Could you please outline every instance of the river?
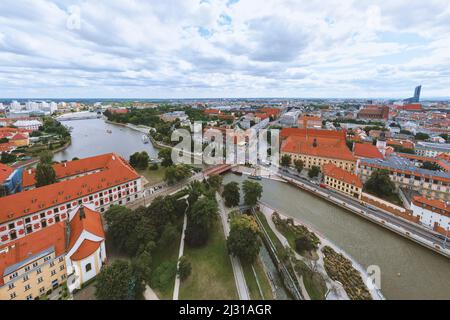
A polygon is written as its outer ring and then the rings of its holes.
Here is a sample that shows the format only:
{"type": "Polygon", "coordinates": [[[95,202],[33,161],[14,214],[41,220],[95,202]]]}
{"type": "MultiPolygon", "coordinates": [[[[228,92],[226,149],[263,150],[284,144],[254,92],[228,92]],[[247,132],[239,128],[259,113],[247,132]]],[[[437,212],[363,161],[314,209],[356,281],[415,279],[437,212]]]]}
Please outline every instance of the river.
{"type": "MultiPolygon", "coordinates": [[[[378,265],[381,270],[381,289],[386,299],[450,299],[450,260],[397,235],[358,216],[326,202],[306,192],[282,182],[263,179],[261,183],[264,189],[262,200],[271,206],[305,223],[344,250],[365,268],[371,265],[378,265]]],[[[241,182],[245,180],[245,176],[241,177],[231,174],[227,174],[224,179],[224,183],[232,181],[241,182]]]]}
{"type": "Polygon", "coordinates": [[[73,128],[71,133],[72,137],[72,143],[68,148],[54,155],[54,161],[70,160],[75,157],[82,158],[107,153],[113,152],[117,153],[128,160],[130,155],[136,152],[147,151],[151,158],[157,157],[157,152],[151,143],[145,144],[142,141],[142,133],[136,131],[126,127],[107,123],[102,119],[91,119],[87,120],[82,120],[66,121],[62,122],[65,126],[73,128]]]}

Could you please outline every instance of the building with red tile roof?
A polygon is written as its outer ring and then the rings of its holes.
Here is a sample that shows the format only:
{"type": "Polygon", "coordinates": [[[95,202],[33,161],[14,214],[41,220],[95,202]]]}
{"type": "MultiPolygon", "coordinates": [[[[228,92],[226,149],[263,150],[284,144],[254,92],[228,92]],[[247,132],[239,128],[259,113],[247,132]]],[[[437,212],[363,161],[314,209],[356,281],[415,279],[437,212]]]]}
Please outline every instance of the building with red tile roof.
{"type": "Polygon", "coordinates": [[[312,116],[304,115],[298,118],[298,127],[301,128],[319,128],[319,130],[322,126],[322,120],[321,118],[317,116],[312,116]]]}
{"type": "Polygon", "coordinates": [[[66,246],[66,230],[63,222],[59,222],[39,232],[32,233],[24,237],[16,239],[7,244],[0,245],[0,300],[30,300],[41,296],[66,281],[67,278],[64,257],[66,246]]]}
{"type": "Polygon", "coordinates": [[[422,104],[418,103],[411,103],[409,104],[405,104],[397,107],[397,110],[402,111],[422,111],[423,109],[422,104]]]}
{"type": "Polygon", "coordinates": [[[313,166],[321,166],[330,162],[350,172],[354,171],[356,163],[356,159],[346,145],[346,135],[344,131],[338,131],[299,129],[288,128],[281,130],[281,137],[283,141],[281,147],[281,155],[287,154],[290,155],[292,160],[302,160],[305,168],[310,168],[313,166]]]}
{"type": "Polygon", "coordinates": [[[354,156],[359,159],[364,158],[375,158],[382,159],[384,158],[382,154],[378,149],[377,147],[371,144],[365,143],[354,143],[353,152],[354,156]]]}
{"type": "Polygon", "coordinates": [[[74,213],[70,215],[68,226],[69,230],[68,243],[66,258],[67,272],[69,276],[68,285],[70,291],[81,288],[82,284],[90,280],[98,274],[106,261],[105,236],[102,219],[100,213],[92,209],[92,206],[87,206],[81,205],[78,209],[74,210],[74,213]]]}
{"type": "Polygon", "coordinates": [[[370,120],[371,119],[388,120],[389,116],[389,107],[385,106],[369,105],[363,108],[358,112],[357,117],[359,119],[366,119],[370,120]]]}
{"type": "Polygon", "coordinates": [[[440,200],[429,199],[425,197],[420,196],[416,196],[412,198],[411,208],[414,216],[419,217],[421,224],[443,234],[447,233],[450,237],[450,207],[447,202],[440,200]]]}
{"type": "Polygon", "coordinates": [[[358,176],[340,168],[335,165],[331,163],[328,163],[323,166],[323,179],[326,186],[330,188],[346,194],[352,197],[360,199],[361,197],[363,185],[361,181],[358,176]]]}
{"type": "MultiPolygon", "coordinates": [[[[101,170],[95,170],[102,161],[91,158],[93,165],[85,168],[81,165],[67,164],[71,169],[78,168],[81,175],[49,185],[21,192],[0,198],[0,246],[16,238],[22,237],[26,234],[40,230],[60,221],[66,220],[69,212],[75,207],[81,204],[92,204],[95,210],[103,212],[113,205],[122,205],[134,201],[140,197],[142,190],[141,178],[131,166],[122,158],[115,153],[99,156],[100,159],[109,158],[106,164],[101,170]],[[81,170],[87,169],[94,169],[86,173],[81,170]]],[[[80,164],[85,163],[81,160],[80,164]]]]}
{"type": "Polygon", "coordinates": [[[67,281],[69,290],[80,289],[83,283],[87,282],[98,274],[106,261],[105,236],[101,215],[93,209],[92,205],[80,205],[72,211],[68,222],[61,221],[39,231],[30,233],[22,237],[0,246],[0,299],[25,300],[35,299],[45,294],[59,285],[67,281]]]}

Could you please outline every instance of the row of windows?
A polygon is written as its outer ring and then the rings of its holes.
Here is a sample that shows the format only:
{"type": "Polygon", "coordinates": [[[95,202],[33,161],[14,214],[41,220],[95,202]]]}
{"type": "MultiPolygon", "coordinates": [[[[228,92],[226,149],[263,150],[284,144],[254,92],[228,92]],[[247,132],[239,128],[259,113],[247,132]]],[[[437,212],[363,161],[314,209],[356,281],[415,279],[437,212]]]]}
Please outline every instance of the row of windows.
{"type": "MultiPolygon", "coordinates": [[[[41,295],[45,294],[46,290],[45,287],[40,287],[39,290],[39,295],[41,295]]],[[[57,279],[54,279],[52,282],[53,287],[57,287],[59,285],[57,279]]],[[[10,299],[15,299],[17,296],[16,292],[11,292],[10,295],[10,299]]],[[[27,301],[28,300],[33,300],[33,296],[34,295],[30,294],[26,296],[27,301]]],[[[32,288],[30,287],[32,286],[28,285],[26,286],[25,287],[25,291],[28,291],[32,288]]],[[[62,282],[63,281],[66,279],[66,275],[64,273],[61,277],[62,282]]],[[[42,282],[43,281],[39,282],[38,283],[38,284],[42,282]]]]}

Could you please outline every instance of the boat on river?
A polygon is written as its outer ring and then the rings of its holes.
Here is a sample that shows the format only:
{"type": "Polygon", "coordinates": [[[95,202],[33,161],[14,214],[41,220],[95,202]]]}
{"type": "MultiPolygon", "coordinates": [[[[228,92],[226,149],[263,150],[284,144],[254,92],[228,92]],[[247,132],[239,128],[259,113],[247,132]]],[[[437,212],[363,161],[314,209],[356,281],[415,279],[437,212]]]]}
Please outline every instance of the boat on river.
{"type": "Polygon", "coordinates": [[[148,144],[150,141],[148,136],[146,135],[142,135],[142,140],[144,144],[148,144]]]}

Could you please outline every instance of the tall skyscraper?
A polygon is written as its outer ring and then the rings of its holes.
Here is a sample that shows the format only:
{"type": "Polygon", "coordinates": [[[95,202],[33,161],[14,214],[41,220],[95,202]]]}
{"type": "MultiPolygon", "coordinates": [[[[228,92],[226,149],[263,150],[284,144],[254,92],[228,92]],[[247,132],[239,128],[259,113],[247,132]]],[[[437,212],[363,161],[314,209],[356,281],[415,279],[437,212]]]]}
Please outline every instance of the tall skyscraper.
{"type": "Polygon", "coordinates": [[[404,102],[409,103],[418,103],[420,100],[421,90],[422,86],[420,85],[416,87],[414,92],[414,96],[410,98],[404,100],[404,102]]]}

